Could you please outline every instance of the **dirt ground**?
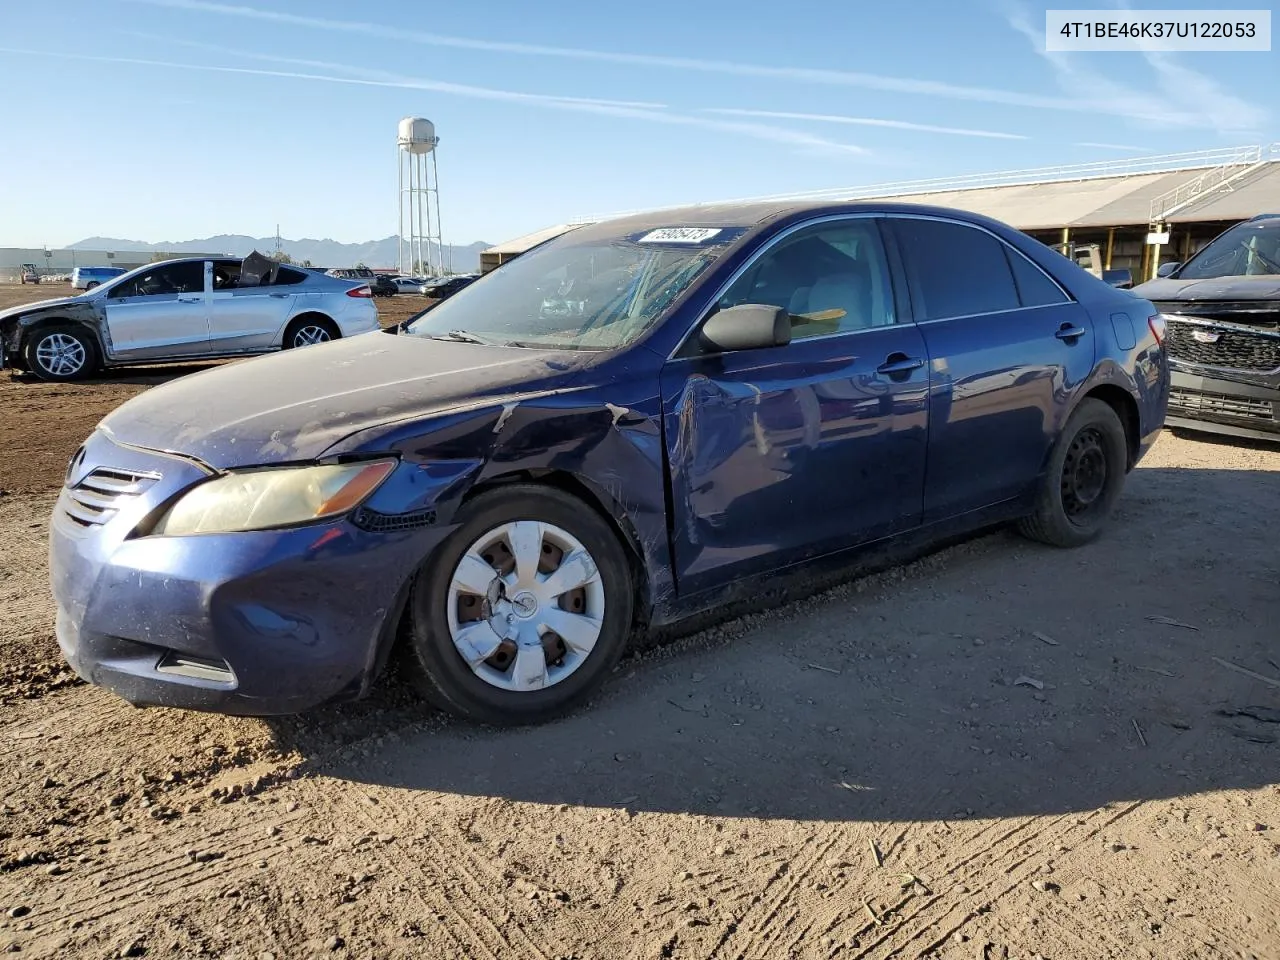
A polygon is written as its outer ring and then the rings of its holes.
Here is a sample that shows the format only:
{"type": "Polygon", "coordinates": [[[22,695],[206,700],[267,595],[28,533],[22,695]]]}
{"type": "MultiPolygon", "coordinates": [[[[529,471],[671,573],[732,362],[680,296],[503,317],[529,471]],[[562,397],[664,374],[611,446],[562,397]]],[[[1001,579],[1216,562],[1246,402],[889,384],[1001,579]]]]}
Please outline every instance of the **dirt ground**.
{"type": "MultiPolygon", "coordinates": [[[[370,701],[271,723],[132,707],[69,676],[58,659],[47,592],[45,527],[67,457],[106,411],[175,371],[117,373],[97,383],[56,387],[0,376],[0,948],[29,957],[676,958],[1200,958],[1280,958],[1280,449],[1165,436],[1132,477],[1108,535],[1081,551],[1053,551],[1002,531],[779,609],[725,623],[633,656],[585,711],[544,727],[500,733],[440,719],[389,678],[370,701]]],[[[0,287],[3,304],[31,290],[0,287]]]]}

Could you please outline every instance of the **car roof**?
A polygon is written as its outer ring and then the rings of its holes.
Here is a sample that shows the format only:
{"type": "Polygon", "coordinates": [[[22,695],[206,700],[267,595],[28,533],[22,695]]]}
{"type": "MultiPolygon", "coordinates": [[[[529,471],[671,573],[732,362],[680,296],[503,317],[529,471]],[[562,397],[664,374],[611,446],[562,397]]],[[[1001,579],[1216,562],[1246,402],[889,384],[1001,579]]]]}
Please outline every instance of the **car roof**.
{"type": "Polygon", "coordinates": [[[955,208],[927,204],[880,201],[825,200],[784,200],[750,201],[683,206],[638,213],[592,223],[573,229],[568,235],[580,240],[615,238],[646,230],[667,227],[735,227],[756,228],[778,219],[806,213],[834,215],[860,213],[931,215],[964,220],[975,224],[1007,226],[991,218],[955,208]]]}

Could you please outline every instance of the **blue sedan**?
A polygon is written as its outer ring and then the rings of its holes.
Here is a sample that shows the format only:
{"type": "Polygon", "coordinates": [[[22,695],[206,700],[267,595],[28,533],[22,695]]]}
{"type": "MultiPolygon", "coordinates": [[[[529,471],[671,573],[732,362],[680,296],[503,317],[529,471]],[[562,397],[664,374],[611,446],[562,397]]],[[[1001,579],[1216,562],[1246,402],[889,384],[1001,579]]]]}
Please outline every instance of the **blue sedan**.
{"type": "Polygon", "coordinates": [[[1028,537],[1065,548],[1087,544],[1103,531],[1128,475],[1161,431],[1170,390],[1162,318],[1149,302],[1099,281],[1056,252],[996,221],[944,208],[874,203],[804,204],[791,202],[674,209],[581,227],[529,251],[400,327],[204,371],[143,393],[108,415],[72,459],[51,523],[51,572],[60,647],[77,674],[136,703],[254,715],[284,714],[366,694],[395,651],[431,703],[490,724],[540,721],[579,703],[608,676],[633,634],[750,594],[779,573],[892,543],[930,541],[1010,520],[1028,537]]]}

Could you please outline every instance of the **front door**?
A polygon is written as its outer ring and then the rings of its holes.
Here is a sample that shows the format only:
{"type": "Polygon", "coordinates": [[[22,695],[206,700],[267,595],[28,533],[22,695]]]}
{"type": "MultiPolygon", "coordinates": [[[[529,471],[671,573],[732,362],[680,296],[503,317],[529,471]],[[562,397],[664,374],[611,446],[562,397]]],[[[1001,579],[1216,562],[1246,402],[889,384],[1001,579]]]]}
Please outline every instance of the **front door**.
{"type": "Polygon", "coordinates": [[[896,236],[911,292],[914,315],[924,335],[931,365],[929,465],[925,496],[925,521],[939,520],[1028,494],[1033,488],[1059,432],[1072,395],[1092,373],[1095,349],[1090,315],[1026,256],[988,231],[961,222],[927,217],[894,217],[885,221],[896,236]]]}
{"type": "Polygon", "coordinates": [[[921,518],[926,453],[928,372],[922,335],[911,322],[901,322],[876,220],[867,216],[820,221],[782,234],[747,264],[708,313],[745,302],[783,306],[792,314],[793,338],[788,346],[705,355],[698,351],[696,332],[663,370],[664,431],[672,483],[674,555],[678,588],[686,594],[913,527],[921,518]]]}
{"type": "Polygon", "coordinates": [[[116,285],[107,292],[105,304],[107,326],[114,358],[138,360],[208,355],[209,337],[205,263],[201,261],[182,261],[176,263],[162,264],[116,285]]]}
{"type": "Polygon", "coordinates": [[[290,285],[242,285],[239,260],[221,260],[213,263],[213,288],[211,296],[210,334],[213,353],[219,354],[270,349],[290,315],[295,295],[290,285]]]}

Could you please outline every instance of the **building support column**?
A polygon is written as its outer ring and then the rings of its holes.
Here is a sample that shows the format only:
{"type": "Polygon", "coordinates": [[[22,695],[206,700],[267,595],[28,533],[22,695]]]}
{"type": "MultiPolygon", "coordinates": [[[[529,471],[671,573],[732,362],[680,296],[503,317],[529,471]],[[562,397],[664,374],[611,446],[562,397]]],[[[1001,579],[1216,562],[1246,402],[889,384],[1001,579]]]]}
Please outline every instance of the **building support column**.
{"type": "Polygon", "coordinates": [[[1111,270],[1114,246],[1115,232],[1115,227],[1110,227],[1108,230],[1104,262],[1104,270],[1111,270]]]}
{"type": "Polygon", "coordinates": [[[1063,227],[1061,233],[1060,252],[1065,256],[1069,256],[1069,240],[1070,232],[1068,227],[1063,227]]]}

